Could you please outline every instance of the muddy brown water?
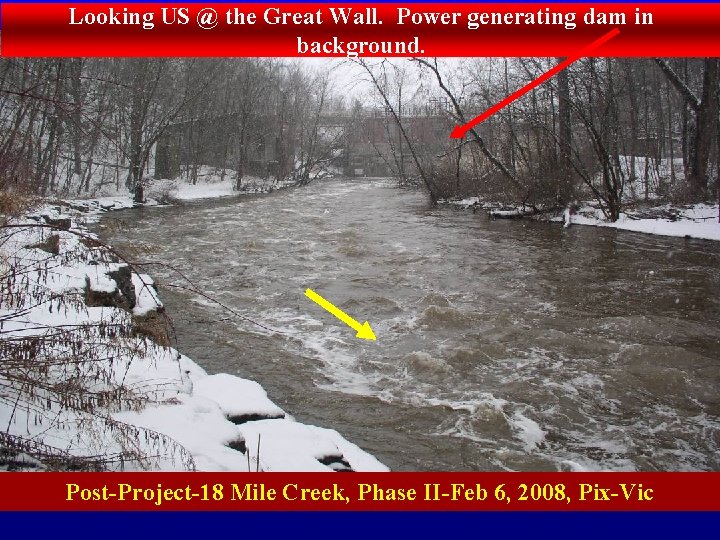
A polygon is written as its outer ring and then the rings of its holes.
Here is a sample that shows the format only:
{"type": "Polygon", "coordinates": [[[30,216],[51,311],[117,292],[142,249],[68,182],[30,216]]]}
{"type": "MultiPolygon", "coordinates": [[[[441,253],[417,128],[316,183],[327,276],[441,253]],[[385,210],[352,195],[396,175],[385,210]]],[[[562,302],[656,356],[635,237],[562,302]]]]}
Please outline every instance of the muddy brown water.
{"type": "Polygon", "coordinates": [[[178,348],[210,372],[226,372],[260,381],[272,399],[300,421],[333,428],[395,470],[720,470],[720,243],[659,237],[596,228],[515,221],[491,221],[483,214],[445,207],[431,208],[421,192],[398,190],[389,180],[337,179],[271,194],[189,203],[179,207],[149,208],[108,215],[104,224],[121,218],[125,228],[105,228],[103,235],[114,244],[146,242],[154,251],[141,257],[172,265],[206,293],[240,313],[278,331],[272,334],[231,314],[197,294],[165,286],[184,282],[175,272],[163,266],[149,267],[176,326],[178,348]],[[308,286],[360,321],[369,320],[378,338],[376,342],[358,341],[351,330],[303,296],[308,286]]]}

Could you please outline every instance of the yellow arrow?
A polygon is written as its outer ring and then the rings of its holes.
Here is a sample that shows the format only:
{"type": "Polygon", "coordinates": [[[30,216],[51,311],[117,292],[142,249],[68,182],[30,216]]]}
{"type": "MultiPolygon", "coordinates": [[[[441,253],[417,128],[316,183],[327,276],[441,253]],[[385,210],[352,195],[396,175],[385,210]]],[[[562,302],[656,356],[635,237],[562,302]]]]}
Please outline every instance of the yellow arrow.
{"type": "Polygon", "coordinates": [[[375,341],[376,337],[371,328],[368,321],[363,324],[354,319],[312,290],[308,288],[305,292],[305,295],[310,299],[339,319],[357,332],[356,337],[362,339],[375,341]]]}

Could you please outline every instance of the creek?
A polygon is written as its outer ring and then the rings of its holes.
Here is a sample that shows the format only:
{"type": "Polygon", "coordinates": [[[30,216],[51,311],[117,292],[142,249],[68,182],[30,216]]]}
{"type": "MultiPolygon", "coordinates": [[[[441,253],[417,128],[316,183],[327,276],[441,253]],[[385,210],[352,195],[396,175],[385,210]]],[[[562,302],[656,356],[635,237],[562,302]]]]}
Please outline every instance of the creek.
{"type": "Polygon", "coordinates": [[[101,235],[115,245],[147,243],[149,253],[137,258],[170,264],[210,297],[277,332],[269,332],[229,313],[203,296],[167,285],[188,285],[173,269],[159,265],[146,268],[158,283],[161,297],[175,323],[178,348],[210,372],[226,372],[259,381],[273,400],[302,422],[333,428],[395,470],[430,471],[499,470],[719,470],[720,461],[720,243],[652,236],[601,228],[487,219],[487,215],[448,207],[432,208],[422,192],[401,190],[385,179],[335,179],[273,193],[111,213],[102,222],[101,235]],[[355,339],[355,332],[307,299],[304,290],[310,287],[360,322],[369,321],[378,339],[374,342],[355,339]],[[125,227],[107,226],[120,219],[125,227]]]}

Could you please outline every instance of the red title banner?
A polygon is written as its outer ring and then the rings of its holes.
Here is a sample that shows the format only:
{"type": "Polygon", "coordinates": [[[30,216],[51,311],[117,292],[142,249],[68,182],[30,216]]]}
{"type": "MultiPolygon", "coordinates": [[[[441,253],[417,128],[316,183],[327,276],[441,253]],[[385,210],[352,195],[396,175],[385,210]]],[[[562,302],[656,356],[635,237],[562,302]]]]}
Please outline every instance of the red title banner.
{"type": "Polygon", "coordinates": [[[74,510],[91,511],[180,510],[253,511],[257,510],[424,511],[536,511],[540,510],[571,511],[716,511],[720,510],[720,498],[717,494],[720,473],[414,473],[358,474],[263,473],[7,473],[2,475],[0,510],[74,510]]]}
{"type": "Polygon", "coordinates": [[[2,4],[2,56],[249,56],[318,57],[419,56],[568,56],[616,27],[621,33],[591,53],[595,56],[720,56],[720,5],[678,3],[604,4],[576,4],[430,3],[392,4],[210,4],[144,4],[138,3],[86,4],[2,4]]]}

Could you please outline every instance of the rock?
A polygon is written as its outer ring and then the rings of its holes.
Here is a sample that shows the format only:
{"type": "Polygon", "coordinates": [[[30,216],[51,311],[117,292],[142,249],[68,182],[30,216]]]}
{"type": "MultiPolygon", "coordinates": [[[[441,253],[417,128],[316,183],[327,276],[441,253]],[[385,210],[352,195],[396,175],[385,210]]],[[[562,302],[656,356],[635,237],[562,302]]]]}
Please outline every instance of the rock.
{"type": "Polygon", "coordinates": [[[228,447],[244,454],[247,449],[245,440],[241,435],[240,438],[234,440],[227,443],[228,447]]]}
{"type": "Polygon", "coordinates": [[[124,296],[116,288],[112,291],[106,291],[93,289],[91,282],[89,277],[86,277],[85,294],[84,302],[89,307],[114,307],[129,311],[129,306],[124,296]]]}
{"type": "Polygon", "coordinates": [[[352,468],[349,462],[341,455],[328,455],[318,459],[320,463],[329,467],[336,472],[355,472],[352,468]]]}
{"type": "MultiPolygon", "coordinates": [[[[133,281],[133,272],[129,265],[120,265],[117,269],[107,272],[106,276],[114,281],[115,287],[110,290],[103,290],[101,285],[94,288],[90,278],[86,276],[85,297],[85,304],[90,307],[114,307],[133,313],[133,309],[136,305],[136,290],[133,281]]],[[[158,309],[139,315],[135,314],[132,318],[133,335],[148,338],[160,346],[167,347],[171,344],[167,321],[162,313],[163,309],[160,305],[158,309]]]]}
{"type": "Polygon", "coordinates": [[[98,290],[93,288],[89,277],[86,277],[85,298],[86,305],[90,307],[114,307],[122,309],[128,312],[132,310],[136,302],[135,289],[132,280],[132,271],[128,265],[122,265],[116,270],[108,272],[107,276],[115,281],[116,286],[112,291],[104,290],[98,290]]]}
{"type": "Polygon", "coordinates": [[[29,246],[29,247],[34,248],[40,249],[54,255],[60,255],[60,239],[59,235],[55,234],[51,234],[45,241],[40,243],[29,246]]]}
{"type": "Polygon", "coordinates": [[[69,203],[68,206],[72,209],[80,212],[85,213],[89,212],[90,210],[89,206],[87,204],[79,203],[69,203]]]}
{"type": "Polygon", "coordinates": [[[193,392],[195,396],[204,397],[217,403],[227,419],[234,424],[239,425],[265,420],[274,420],[286,418],[284,411],[269,399],[264,389],[256,382],[226,374],[216,374],[201,378],[194,383],[193,392]]]}
{"type": "Polygon", "coordinates": [[[521,219],[524,217],[531,215],[531,214],[526,212],[519,209],[512,209],[510,210],[493,210],[489,211],[489,216],[493,219],[521,219]]]}
{"type": "Polygon", "coordinates": [[[132,271],[129,265],[122,265],[116,270],[109,272],[106,274],[116,282],[119,290],[126,300],[128,306],[127,311],[132,310],[136,304],[136,293],[132,278],[132,271]]]}
{"type": "Polygon", "coordinates": [[[54,227],[59,228],[65,230],[69,230],[72,224],[72,220],[69,218],[52,218],[46,214],[41,217],[44,219],[45,223],[54,227]]]}
{"type": "Polygon", "coordinates": [[[252,414],[232,415],[226,415],[227,419],[234,424],[239,425],[249,422],[263,420],[277,419],[281,419],[285,418],[285,414],[272,414],[250,413],[252,414]]]}

